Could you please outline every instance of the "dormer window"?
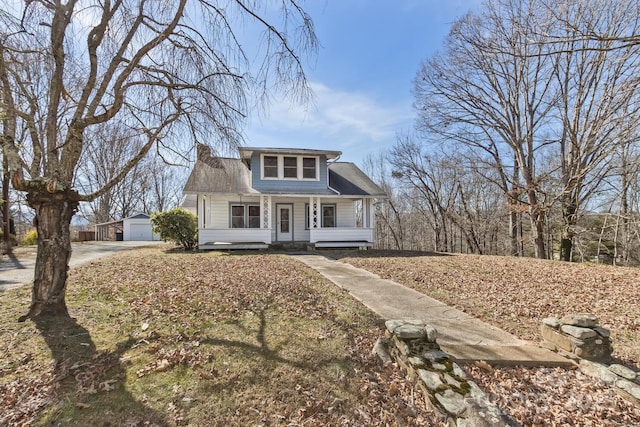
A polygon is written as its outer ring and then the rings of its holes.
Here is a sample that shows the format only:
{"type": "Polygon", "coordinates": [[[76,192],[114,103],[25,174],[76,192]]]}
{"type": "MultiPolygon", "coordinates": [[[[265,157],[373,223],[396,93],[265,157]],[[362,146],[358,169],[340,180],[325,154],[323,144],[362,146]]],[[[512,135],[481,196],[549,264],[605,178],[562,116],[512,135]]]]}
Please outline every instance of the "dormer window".
{"type": "Polygon", "coordinates": [[[286,156],[283,158],[284,162],[284,178],[298,179],[298,170],[297,166],[298,162],[298,157],[290,157],[286,156]]]}
{"type": "Polygon", "coordinates": [[[317,158],[313,157],[302,157],[302,165],[303,179],[317,179],[317,158]]]}
{"type": "Polygon", "coordinates": [[[278,156],[266,156],[266,154],[263,158],[263,174],[265,178],[278,178],[278,156]]]}
{"type": "Polygon", "coordinates": [[[261,165],[262,169],[261,178],[269,180],[304,180],[315,181],[319,180],[319,157],[311,156],[275,155],[263,154],[261,157],[261,165]]]}

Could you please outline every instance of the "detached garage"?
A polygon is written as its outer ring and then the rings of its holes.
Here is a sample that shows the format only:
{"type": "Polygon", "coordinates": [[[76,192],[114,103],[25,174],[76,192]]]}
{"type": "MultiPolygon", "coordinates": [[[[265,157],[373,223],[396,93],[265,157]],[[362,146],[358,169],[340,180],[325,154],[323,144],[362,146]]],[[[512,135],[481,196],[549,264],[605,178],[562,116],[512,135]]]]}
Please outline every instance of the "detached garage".
{"type": "Polygon", "coordinates": [[[149,215],[142,213],[123,219],[123,240],[128,241],[146,241],[159,240],[159,236],[153,234],[149,215]]]}
{"type": "Polygon", "coordinates": [[[160,240],[159,235],[153,234],[149,215],[141,213],[123,219],[118,221],[113,221],[96,225],[96,240],[113,240],[136,241],[152,241],[160,240]]]}

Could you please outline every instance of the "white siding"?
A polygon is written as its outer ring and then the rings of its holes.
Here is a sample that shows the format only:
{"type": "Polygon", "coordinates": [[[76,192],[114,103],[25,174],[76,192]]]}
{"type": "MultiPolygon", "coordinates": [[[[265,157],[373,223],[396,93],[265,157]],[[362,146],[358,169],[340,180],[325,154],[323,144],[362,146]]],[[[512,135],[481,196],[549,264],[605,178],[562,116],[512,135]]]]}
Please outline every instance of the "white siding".
{"type": "Polygon", "coordinates": [[[269,230],[263,229],[250,229],[227,229],[219,230],[209,229],[199,230],[199,244],[202,245],[215,242],[239,243],[256,242],[271,243],[269,236],[269,230]]]}
{"type": "Polygon", "coordinates": [[[206,229],[225,229],[229,228],[229,207],[230,203],[245,203],[260,204],[260,199],[257,197],[249,197],[251,198],[236,196],[217,195],[215,196],[207,196],[208,201],[207,206],[207,216],[206,229]]]}
{"type": "Polygon", "coordinates": [[[350,200],[342,200],[337,203],[336,207],[337,223],[337,227],[355,227],[355,210],[353,202],[350,200]]]}
{"type": "MultiPolygon", "coordinates": [[[[221,239],[225,241],[247,241],[251,232],[246,229],[229,229],[229,203],[251,203],[260,204],[260,198],[231,195],[207,195],[204,202],[206,209],[206,228],[201,230],[201,243],[213,241],[215,235],[216,239],[221,239]]],[[[320,204],[332,204],[336,206],[336,228],[324,229],[321,240],[328,238],[343,240],[370,240],[371,231],[367,231],[360,229],[354,229],[356,221],[355,208],[353,199],[328,198],[320,198],[320,204]]],[[[293,240],[300,242],[307,242],[312,240],[312,231],[305,228],[307,212],[305,208],[311,200],[307,197],[295,197],[273,196],[271,200],[271,216],[272,226],[271,230],[264,230],[257,236],[263,236],[255,240],[261,241],[265,240],[276,241],[277,234],[276,227],[277,206],[281,204],[289,204],[293,206],[293,240]],[[270,234],[271,238],[264,237],[263,233],[270,234]]]]}
{"type": "Polygon", "coordinates": [[[123,240],[128,241],[144,241],[159,240],[159,236],[152,233],[152,227],[149,218],[127,218],[123,220],[123,240]]]}

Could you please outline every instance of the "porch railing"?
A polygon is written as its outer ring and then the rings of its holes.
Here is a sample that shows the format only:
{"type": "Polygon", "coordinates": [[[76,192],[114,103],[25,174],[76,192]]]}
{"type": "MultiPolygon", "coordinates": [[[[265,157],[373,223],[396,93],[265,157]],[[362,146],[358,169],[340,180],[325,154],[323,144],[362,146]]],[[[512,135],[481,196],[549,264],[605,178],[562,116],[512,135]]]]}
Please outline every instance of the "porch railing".
{"type": "Polygon", "coordinates": [[[245,229],[199,229],[198,234],[198,240],[200,245],[216,242],[239,243],[250,243],[261,242],[267,244],[271,244],[271,229],[256,229],[247,228],[245,229]]]}
{"type": "Polygon", "coordinates": [[[374,231],[372,228],[350,227],[340,227],[336,228],[319,228],[310,230],[310,243],[325,242],[335,242],[352,241],[356,242],[360,241],[372,243],[374,238],[374,231]]]}

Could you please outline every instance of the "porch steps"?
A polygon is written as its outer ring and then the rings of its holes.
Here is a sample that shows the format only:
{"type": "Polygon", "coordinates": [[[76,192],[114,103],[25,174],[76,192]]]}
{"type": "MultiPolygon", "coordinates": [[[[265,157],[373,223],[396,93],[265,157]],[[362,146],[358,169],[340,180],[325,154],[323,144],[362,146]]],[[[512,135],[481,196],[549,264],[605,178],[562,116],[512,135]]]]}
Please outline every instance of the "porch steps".
{"type": "Polygon", "coordinates": [[[373,243],[366,241],[319,241],[313,244],[315,248],[354,248],[365,249],[373,247],[373,243]]]}

